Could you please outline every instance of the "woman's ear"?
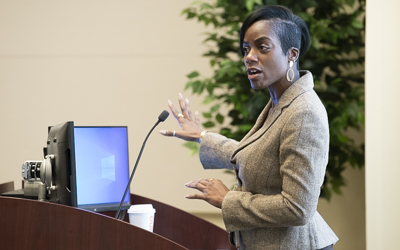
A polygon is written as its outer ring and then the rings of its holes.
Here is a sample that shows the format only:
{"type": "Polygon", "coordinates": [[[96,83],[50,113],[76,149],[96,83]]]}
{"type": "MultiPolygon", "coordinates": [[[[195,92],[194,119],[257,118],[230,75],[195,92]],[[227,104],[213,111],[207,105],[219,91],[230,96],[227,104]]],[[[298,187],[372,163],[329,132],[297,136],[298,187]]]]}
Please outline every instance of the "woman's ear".
{"type": "Polygon", "coordinates": [[[294,47],[293,47],[289,49],[288,52],[288,60],[291,61],[297,62],[295,61],[297,61],[300,54],[299,49],[298,49],[294,47]]]}

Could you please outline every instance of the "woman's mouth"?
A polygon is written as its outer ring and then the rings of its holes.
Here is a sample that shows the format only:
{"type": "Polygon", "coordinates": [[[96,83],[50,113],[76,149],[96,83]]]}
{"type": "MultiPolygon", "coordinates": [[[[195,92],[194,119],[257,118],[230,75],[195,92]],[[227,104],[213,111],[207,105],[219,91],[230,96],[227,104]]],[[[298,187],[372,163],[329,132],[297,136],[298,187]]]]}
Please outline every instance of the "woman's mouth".
{"type": "Polygon", "coordinates": [[[247,70],[248,78],[251,79],[253,79],[259,76],[262,72],[261,70],[254,68],[250,68],[248,69],[247,70]]]}

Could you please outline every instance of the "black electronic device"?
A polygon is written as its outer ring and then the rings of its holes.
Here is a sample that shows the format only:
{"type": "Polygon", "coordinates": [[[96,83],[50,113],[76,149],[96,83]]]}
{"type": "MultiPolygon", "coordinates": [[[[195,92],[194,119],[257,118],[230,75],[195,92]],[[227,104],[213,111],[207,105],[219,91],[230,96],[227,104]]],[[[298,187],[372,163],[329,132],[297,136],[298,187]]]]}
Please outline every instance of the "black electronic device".
{"type": "MultiPolygon", "coordinates": [[[[22,166],[22,176],[24,180],[24,189],[2,194],[5,196],[22,197],[73,206],[92,211],[114,211],[118,210],[122,196],[129,179],[129,165],[128,134],[126,126],[74,126],[74,122],[70,121],[48,128],[48,136],[44,150],[44,161],[26,161],[22,166]]],[[[130,197],[123,198],[122,207],[127,209],[130,205],[130,197]]]]}
{"type": "Polygon", "coordinates": [[[24,180],[24,186],[23,191],[25,197],[38,197],[39,200],[68,205],[72,206],[75,199],[76,189],[74,184],[75,182],[75,167],[74,144],[74,123],[70,121],[54,126],[48,127],[47,145],[44,149],[44,161],[26,161],[22,166],[22,176],[24,180]]]}

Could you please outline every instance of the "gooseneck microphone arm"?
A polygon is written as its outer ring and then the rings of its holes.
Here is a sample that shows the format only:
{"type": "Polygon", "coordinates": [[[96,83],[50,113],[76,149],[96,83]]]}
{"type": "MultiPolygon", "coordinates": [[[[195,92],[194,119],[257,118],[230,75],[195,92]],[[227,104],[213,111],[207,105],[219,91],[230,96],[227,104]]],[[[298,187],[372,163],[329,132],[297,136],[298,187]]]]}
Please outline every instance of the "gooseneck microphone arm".
{"type": "Polygon", "coordinates": [[[150,135],[154,129],[160,122],[164,122],[167,118],[169,116],[169,112],[165,110],[159,115],[158,120],[154,126],[151,129],[147,135],[144,141],[137,159],[133,170],[123,196],[116,214],[115,217],[115,219],[119,219],[120,214],[122,207],[122,205],[126,196],[133,178],[135,172],[139,161],[141,157],[143,151],[147,140],[150,135]]]}

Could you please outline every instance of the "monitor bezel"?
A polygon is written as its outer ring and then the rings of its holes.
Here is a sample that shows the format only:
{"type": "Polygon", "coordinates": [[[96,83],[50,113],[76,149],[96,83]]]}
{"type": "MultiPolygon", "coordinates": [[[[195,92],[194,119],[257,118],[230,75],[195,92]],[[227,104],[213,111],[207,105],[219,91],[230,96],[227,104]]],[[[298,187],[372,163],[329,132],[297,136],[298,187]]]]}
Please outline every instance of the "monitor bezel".
{"type": "MultiPolygon", "coordinates": [[[[83,204],[79,205],[78,202],[78,186],[76,174],[76,170],[77,166],[75,161],[74,167],[74,171],[75,173],[74,178],[76,189],[76,191],[74,195],[74,205],[75,207],[90,211],[97,212],[113,211],[117,211],[119,207],[121,201],[120,201],[113,203],[103,203],[83,204]]],[[[127,180],[129,184],[129,151],[128,126],[75,126],[74,129],[77,128],[125,128],[126,130],[126,141],[128,156],[127,155],[128,159],[127,180]]],[[[131,204],[130,195],[126,197],[125,196],[125,200],[128,200],[123,203],[122,208],[127,209],[131,206],[131,204]]],[[[124,196],[122,192],[120,200],[124,196]]],[[[75,156],[75,151],[74,153],[74,158],[75,156]]]]}

